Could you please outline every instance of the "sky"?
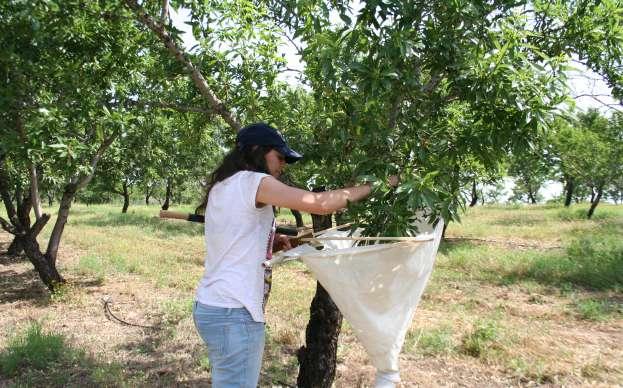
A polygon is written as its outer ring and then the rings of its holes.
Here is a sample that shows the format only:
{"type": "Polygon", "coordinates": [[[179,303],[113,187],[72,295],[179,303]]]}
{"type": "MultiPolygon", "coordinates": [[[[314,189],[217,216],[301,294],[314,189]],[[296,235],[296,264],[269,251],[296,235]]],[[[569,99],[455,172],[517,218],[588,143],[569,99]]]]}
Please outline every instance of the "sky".
{"type": "MultiPolygon", "coordinates": [[[[574,98],[576,103],[576,107],[584,111],[590,108],[595,108],[600,110],[603,114],[608,115],[614,110],[606,105],[619,105],[619,102],[612,97],[611,88],[602,80],[600,76],[584,66],[580,63],[574,61],[573,65],[577,70],[568,73],[570,92],[574,98]]],[[[171,8],[170,12],[173,23],[175,27],[184,32],[182,35],[183,42],[187,50],[198,44],[191,32],[191,27],[183,22],[189,18],[189,11],[185,9],[180,9],[179,13],[171,8]]],[[[281,49],[287,61],[286,67],[290,69],[303,70],[303,65],[292,45],[284,39],[282,43],[281,49]]],[[[540,191],[546,201],[547,200],[560,195],[562,191],[562,185],[558,182],[548,182],[540,191]]],[[[284,81],[296,83],[296,72],[287,72],[282,75],[284,81]]],[[[510,194],[512,190],[513,183],[509,180],[505,181],[506,191],[510,194]]]]}

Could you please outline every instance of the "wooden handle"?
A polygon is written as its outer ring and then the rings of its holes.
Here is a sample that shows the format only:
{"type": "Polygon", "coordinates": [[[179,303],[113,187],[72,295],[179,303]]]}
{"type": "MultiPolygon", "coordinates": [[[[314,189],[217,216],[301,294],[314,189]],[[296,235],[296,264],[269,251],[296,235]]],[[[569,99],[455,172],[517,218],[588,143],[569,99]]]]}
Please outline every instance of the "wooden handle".
{"type": "Polygon", "coordinates": [[[160,218],[175,219],[188,220],[188,213],[178,212],[166,210],[160,210],[159,215],[160,218]]]}

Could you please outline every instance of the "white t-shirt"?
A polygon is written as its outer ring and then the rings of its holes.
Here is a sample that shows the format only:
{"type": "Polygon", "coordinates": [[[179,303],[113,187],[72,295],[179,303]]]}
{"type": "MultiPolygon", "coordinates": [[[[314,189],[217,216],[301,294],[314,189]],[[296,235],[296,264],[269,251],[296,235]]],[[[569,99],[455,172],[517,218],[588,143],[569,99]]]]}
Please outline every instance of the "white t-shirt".
{"type": "Polygon", "coordinates": [[[270,175],[249,171],[241,171],[218,183],[212,187],[205,213],[205,234],[206,250],[204,274],[198,285],[196,297],[200,303],[211,306],[231,308],[245,307],[256,322],[264,322],[263,305],[265,293],[269,291],[270,273],[266,273],[262,263],[272,255],[272,244],[275,226],[272,206],[266,205],[260,208],[256,208],[256,193],[261,180],[270,175]],[[265,276],[268,284],[265,291],[265,276]]]}

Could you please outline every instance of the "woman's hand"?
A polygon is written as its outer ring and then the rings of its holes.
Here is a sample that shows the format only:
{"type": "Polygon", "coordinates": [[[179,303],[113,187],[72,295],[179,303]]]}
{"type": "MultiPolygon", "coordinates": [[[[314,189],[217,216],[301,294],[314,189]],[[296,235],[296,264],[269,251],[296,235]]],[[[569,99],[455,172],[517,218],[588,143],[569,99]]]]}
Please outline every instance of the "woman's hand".
{"type": "Polygon", "coordinates": [[[275,234],[274,240],[273,243],[273,252],[277,252],[279,251],[292,249],[292,245],[288,236],[281,234],[275,234]]]}

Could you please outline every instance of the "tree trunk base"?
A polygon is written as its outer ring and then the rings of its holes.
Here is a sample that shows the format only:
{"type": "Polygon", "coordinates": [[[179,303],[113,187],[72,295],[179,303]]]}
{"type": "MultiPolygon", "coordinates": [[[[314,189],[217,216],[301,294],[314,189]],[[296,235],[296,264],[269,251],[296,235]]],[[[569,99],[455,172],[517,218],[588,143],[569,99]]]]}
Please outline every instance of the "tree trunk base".
{"type": "MultiPolygon", "coordinates": [[[[306,346],[302,346],[297,353],[300,368],[296,386],[303,388],[330,388],[335,378],[337,355],[337,346],[343,318],[342,314],[322,285],[317,282],[317,290],[310,307],[310,318],[306,330],[306,346]]],[[[332,216],[324,216],[312,215],[314,232],[332,227],[332,216]]]]}
{"type": "Polygon", "coordinates": [[[36,239],[30,236],[26,236],[19,238],[21,246],[22,246],[26,255],[37,271],[41,279],[50,291],[53,292],[57,289],[59,285],[65,283],[65,279],[60,274],[57,270],[56,265],[45,255],[41,253],[40,248],[36,239]]]}
{"type": "Polygon", "coordinates": [[[303,388],[330,387],[335,379],[337,355],[337,346],[343,318],[341,313],[324,288],[317,282],[317,291],[310,308],[311,315],[306,331],[306,346],[302,346],[297,352],[297,356],[300,366],[299,374],[297,380],[297,386],[303,388]]]}

